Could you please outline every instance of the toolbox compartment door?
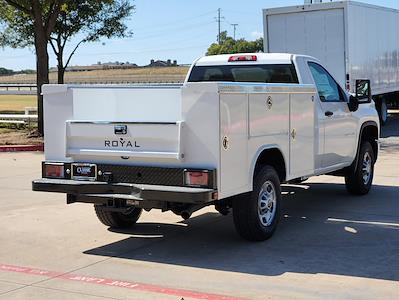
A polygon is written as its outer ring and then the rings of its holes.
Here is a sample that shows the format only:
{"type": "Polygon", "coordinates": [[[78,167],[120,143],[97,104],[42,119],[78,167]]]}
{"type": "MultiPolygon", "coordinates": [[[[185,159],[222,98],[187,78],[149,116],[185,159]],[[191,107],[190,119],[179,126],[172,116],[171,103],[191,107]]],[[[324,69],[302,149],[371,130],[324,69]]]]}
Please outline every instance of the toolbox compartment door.
{"type": "Polygon", "coordinates": [[[315,126],[314,109],[314,95],[309,93],[292,93],[290,96],[290,141],[289,145],[290,149],[290,154],[289,167],[291,178],[306,176],[314,172],[314,130],[315,126]]]}
{"type": "Polygon", "coordinates": [[[223,198],[242,193],[247,191],[249,183],[248,172],[248,111],[248,94],[244,93],[220,93],[220,154],[221,163],[220,174],[221,181],[220,190],[220,194],[223,198]]]}
{"type": "Polygon", "coordinates": [[[155,159],[178,160],[182,159],[181,146],[181,139],[182,121],[174,122],[127,122],[83,121],[71,120],[66,122],[66,155],[78,160],[80,156],[88,156],[126,158],[132,158],[147,159],[151,160],[155,159]]]}

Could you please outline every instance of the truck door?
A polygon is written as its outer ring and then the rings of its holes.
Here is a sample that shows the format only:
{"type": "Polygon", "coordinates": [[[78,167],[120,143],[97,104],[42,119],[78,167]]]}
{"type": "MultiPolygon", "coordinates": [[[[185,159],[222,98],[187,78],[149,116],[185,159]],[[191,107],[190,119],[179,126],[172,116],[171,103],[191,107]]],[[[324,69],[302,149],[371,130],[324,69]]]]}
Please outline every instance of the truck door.
{"type": "Polygon", "coordinates": [[[346,97],[342,89],[333,78],[322,66],[315,62],[310,61],[308,64],[316,86],[318,91],[318,98],[322,113],[318,115],[319,126],[324,127],[324,149],[321,154],[321,164],[323,168],[327,168],[333,166],[350,162],[353,157],[353,145],[355,140],[356,126],[347,105],[346,97]]]}

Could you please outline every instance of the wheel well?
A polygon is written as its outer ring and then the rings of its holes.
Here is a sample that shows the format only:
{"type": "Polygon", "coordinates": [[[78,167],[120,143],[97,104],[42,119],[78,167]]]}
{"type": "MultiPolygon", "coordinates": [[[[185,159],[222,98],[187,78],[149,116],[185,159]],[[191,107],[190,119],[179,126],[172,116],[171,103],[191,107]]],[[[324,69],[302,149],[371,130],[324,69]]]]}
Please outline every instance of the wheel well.
{"type": "Polygon", "coordinates": [[[372,125],[367,125],[369,126],[364,127],[361,134],[361,141],[366,141],[370,142],[371,146],[372,146],[375,157],[375,160],[377,160],[378,154],[378,129],[377,127],[372,125]]]}
{"type": "Polygon", "coordinates": [[[286,167],[283,155],[279,149],[274,148],[272,149],[266,149],[262,151],[258,157],[254,170],[256,175],[256,172],[264,165],[269,165],[275,168],[281,182],[284,182],[286,178],[286,167]]]}

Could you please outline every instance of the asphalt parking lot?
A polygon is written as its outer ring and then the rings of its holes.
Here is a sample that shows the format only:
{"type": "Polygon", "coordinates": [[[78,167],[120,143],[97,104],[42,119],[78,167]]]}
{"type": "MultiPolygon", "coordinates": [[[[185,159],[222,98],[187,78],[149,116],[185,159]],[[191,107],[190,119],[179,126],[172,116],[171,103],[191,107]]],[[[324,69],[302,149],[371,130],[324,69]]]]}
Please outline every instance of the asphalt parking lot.
{"type": "Polygon", "coordinates": [[[310,180],[299,186],[284,186],[284,216],[274,237],[264,243],[249,243],[239,238],[234,230],[231,214],[225,218],[211,208],[202,209],[186,222],[171,213],[150,212],[144,214],[136,227],[126,231],[111,231],[98,222],[92,206],[83,204],[66,205],[64,195],[31,192],[31,180],[40,177],[40,165],[43,155],[39,153],[0,153],[0,299],[248,299],[399,299],[399,115],[396,115],[383,130],[381,150],[376,169],[373,191],[365,197],[354,197],[347,194],[341,178],[322,176],[310,180]]]}

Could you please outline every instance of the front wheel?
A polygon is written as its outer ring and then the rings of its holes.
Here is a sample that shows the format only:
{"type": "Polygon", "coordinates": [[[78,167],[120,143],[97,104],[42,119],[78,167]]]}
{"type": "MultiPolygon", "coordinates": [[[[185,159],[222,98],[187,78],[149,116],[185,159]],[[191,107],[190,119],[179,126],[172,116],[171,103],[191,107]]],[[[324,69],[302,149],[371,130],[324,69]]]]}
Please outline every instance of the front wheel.
{"type": "Polygon", "coordinates": [[[100,222],[107,226],[115,228],[126,228],[135,225],[139,218],[142,212],[142,209],[136,207],[129,209],[125,212],[119,212],[107,210],[104,206],[100,205],[95,205],[94,207],[97,216],[100,222]]]}
{"type": "Polygon", "coordinates": [[[253,191],[249,193],[235,197],[233,200],[233,217],[235,226],[238,233],[244,238],[251,241],[262,241],[271,237],[276,229],[280,216],[281,191],[279,178],[277,173],[273,167],[269,166],[264,166],[259,170],[255,176],[254,181],[253,191]]]}
{"type": "Polygon", "coordinates": [[[375,161],[373,148],[369,142],[362,142],[361,147],[355,170],[351,170],[345,177],[345,181],[346,187],[349,193],[356,195],[365,195],[370,191],[372,183],[374,172],[374,165],[375,161]]]}

